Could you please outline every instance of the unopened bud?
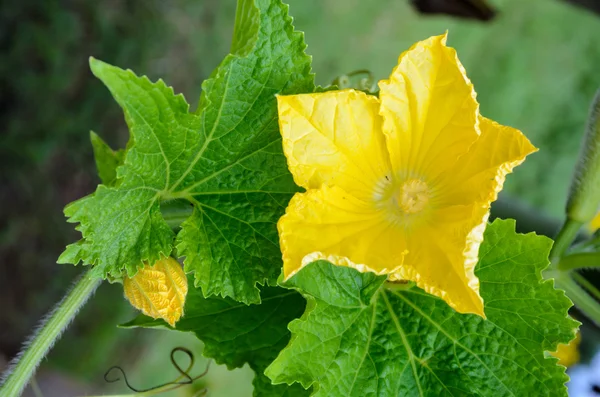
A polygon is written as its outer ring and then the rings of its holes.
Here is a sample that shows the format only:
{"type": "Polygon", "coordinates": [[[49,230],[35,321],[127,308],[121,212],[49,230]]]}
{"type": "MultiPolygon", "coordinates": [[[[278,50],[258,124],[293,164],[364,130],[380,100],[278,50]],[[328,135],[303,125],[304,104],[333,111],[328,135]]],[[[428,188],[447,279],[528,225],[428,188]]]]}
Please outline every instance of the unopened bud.
{"type": "Polygon", "coordinates": [[[188,288],[186,276],[180,264],[171,257],[160,259],[152,266],[147,264],[137,272],[136,276],[124,278],[124,294],[132,305],[147,315],[154,318],[161,318],[173,327],[183,314],[184,306],[188,288]]]}
{"type": "Polygon", "coordinates": [[[600,89],[596,94],[592,105],[584,138],[580,153],[579,159],[570,189],[567,205],[567,214],[569,218],[583,224],[590,222],[597,213],[600,205],[600,89]]]}

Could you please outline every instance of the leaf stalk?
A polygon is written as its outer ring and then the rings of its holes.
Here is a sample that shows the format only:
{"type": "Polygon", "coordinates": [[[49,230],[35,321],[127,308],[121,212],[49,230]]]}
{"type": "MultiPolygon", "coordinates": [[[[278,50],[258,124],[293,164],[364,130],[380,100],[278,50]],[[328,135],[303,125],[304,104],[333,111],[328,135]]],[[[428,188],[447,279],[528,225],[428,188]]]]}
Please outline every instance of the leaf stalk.
{"type": "Polygon", "coordinates": [[[562,271],[569,271],[577,269],[586,268],[600,268],[600,252],[583,252],[569,255],[562,257],[558,263],[557,268],[562,271]]]}
{"type": "Polygon", "coordinates": [[[600,300],[600,290],[597,288],[581,274],[576,272],[572,272],[571,275],[574,280],[592,295],[595,299],[600,300]]]}
{"type": "Polygon", "coordinates": [[[570,218],[568,217],[557,235],[550,253],[549,257],[551,264],[551,269],[556,269],[561,259],[575,239],[582,225],[583,224],[570,218]]]}
{"type": "Polygon", "coordinates": [[[600,304],[583,289],[572,279],[570,274],[566,272],[558,272],[555,276],[555,286],[564,290],[565,290],[566,294],[576,306],[579,309],[591,320],[598,326],[600,326],[600,304]]]}

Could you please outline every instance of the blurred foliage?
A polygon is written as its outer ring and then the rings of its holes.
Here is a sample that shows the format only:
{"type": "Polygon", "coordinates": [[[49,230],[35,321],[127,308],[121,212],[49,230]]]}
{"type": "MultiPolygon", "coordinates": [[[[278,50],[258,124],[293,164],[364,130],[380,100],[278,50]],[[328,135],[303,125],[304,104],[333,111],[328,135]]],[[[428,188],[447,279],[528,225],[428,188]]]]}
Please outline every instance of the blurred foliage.
{"type": "MultiPolygon", "coordinates": [[[[0,123],[4,127],[0,139],[0,216],[3,225],[0,236],[0,300],[4,308],[0,314],[0,351],[9,357],[17,353],[20,344],[38,320],[62,295],[80,268],[56,265],[56,258],[68,242],[76,237],[71,225],[67,225],[61,211],[66,203],[92,192],[97,182],[88,131],[96,128],[111,145],[124,146],[128,137],[122,114],[103,85],[91,75],[88,65],[89,55],[146,73],[154,79],[163,77],[180,91],[191,92],[198,97],[200,83],[217,64],[227,51],[231,27],[230,18],[222,22],[220,16],[233,15],[235,5],[232,1],[215,8],[218,2],[108,0],[101,3],[83,1],[26,1],[2,3],[0,17],[0,46],[2,57],[0,64],[0,123]]],[[[69,332],[69,343],[58,343],[54,356],[59,364],[67,365],[83,374],[98,374],[99,368],[107,365],[107,352],[94,346],[115,344],[114,325],[131,311],[121,298],[121,287],[103,286],[69,332]],[[90,353],[83,363],[76,359],[82,350],[90,353]]]]}
{"type": "MultiPolygon", "coordinates": [[[[235,0],[106,0],[98,3],[81,0],[24,1],[3,3],[0,7],[0,120],[3,129],[0,139],[0,302],[0,351],[11,357],[34,324],[62,295],[80,268],[55,265],[57,256],[68,242],[77,237],[62,215],[63,205],[93,191],[97,182],[88,131],[92,128],[113,147],[124,147],[128,136],[120,111],[105,88],[89,72],[88,59],[90,55],[155,79],[162,78],[196,104],[202,82],[228,51],[234,17],[235,0]]],[[[408,0],[381,0],[373,3],[360,0],[289,0],[297,29],[304,30],[319,84],[328,84],[338,75],[365,68],[372,70],[377,78],[387,77],[399,53],[416,41],[449,30],[449,44],[456,48],[479,94],[483,114],[499,122],[521,129],[541,150],[522,165],[507,181],[506,191],[555,216],[561,216],[591,97],[600,83],[600,17],[561,0],[487,0],[498,13],[491,23],[418,15],[408,0]]],[[[89,380],[101,381],[102,374],[119,356],[140,357],[142,342],[134,331],[116,331],[113,326],[131,313],[122,296],[121,285],[104,285],[50,356],[50,362],[75,372],[89,380]]]]}
{"type": "Polygon", "coordinates": [[[445,14],[458,17],[486,21],[491,20],[495,15],[495,10],[484,0],[410,0],[414,7],[420,12],[424,14],[445,14]]]}
{"type": "Polygon", "coordinates": [[[579,6],[586,8],[600,15],[600,0],[563,0],[579,6]]]}

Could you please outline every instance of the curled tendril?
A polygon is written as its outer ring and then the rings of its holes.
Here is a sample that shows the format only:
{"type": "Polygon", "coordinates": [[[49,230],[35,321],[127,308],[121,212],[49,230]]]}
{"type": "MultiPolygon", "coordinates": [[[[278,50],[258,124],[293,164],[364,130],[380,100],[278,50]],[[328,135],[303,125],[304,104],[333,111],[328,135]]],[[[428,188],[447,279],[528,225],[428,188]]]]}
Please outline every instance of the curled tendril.
{"type": "Polygon", "coordinates": [[[331,83],[337,86],[341,89],[350,88],[354,88],[372,94],[376,93],[377,87],[375,79],[371,71],[365,69],[361,69],[338,77],[331,83]],[[355,83],[351,82],[357,77],[362,77],[355,83]]]}
{"type": "MultiPolygon", "coordinates": [[[[175,347],[170,354],[170,359],[173,366],[179,372],[180,376],[173,381],[164,383],[147,389],[139,389],[132,386],[128,380],[124,370],[119,366],[114,366],[108,369],[104,375],[104,380],[109,383],[119,382],[122,378],[125,384],[131,391],[138,393],[144,393],[166,388],[170,386],[175,386],[165,391],[173,390],[184,385],[188,385],[201,378],[207,374],[211,363],[211,361],[208,362],[204,371],[200,374],[194,377],[192,377],[189,373],[193,368],[195,360],[193,353],[189,349],[182,347],[175,347]],[[187,355],[189,359],[188,366],[184,371],[175,358],[175,353],[181,352],[187,355]],[[111,378],[110,375],[116,371],[122,375],[111,378]]],[[[199,396],[202,396],[206,394],[207,390],[201,390],[199,396]]]]}

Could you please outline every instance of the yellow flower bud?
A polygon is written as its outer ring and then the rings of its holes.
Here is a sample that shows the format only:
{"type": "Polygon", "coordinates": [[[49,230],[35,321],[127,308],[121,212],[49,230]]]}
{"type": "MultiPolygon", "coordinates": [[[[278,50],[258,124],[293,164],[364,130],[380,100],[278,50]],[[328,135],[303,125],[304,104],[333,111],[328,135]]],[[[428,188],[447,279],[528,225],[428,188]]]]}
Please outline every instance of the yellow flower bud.
{"type": "Polygon", "coordinates": [[[131,278],[127,277],[124,280],[124,292],[126,297],[134,307],[140,310],[145,314],[154,318],[161,318],[173,327],[183,314],[185,299],[188,289],[186,276],[180,264],[173,257],[168,257],[158,261],[152,266],[146,264],[143,268],[139,269],[137,274],[131,278]]]}
{"type": "Polygon", "coordinates": [[[600,229],[600,213],[598,213],[594,219],[588,224],[588,231],[592,233],[599,229],[600,229]]]}
{"type": "Polygon", "coordinates": [[[581,339],[581,335],[578,331],[576,337],[567,344],[562,344],[558,345],[557,351],[550,354],[559,359],[558,364],[568,367],[579,362],[580,358],[580,354],[578,349],[581,339]]]}

